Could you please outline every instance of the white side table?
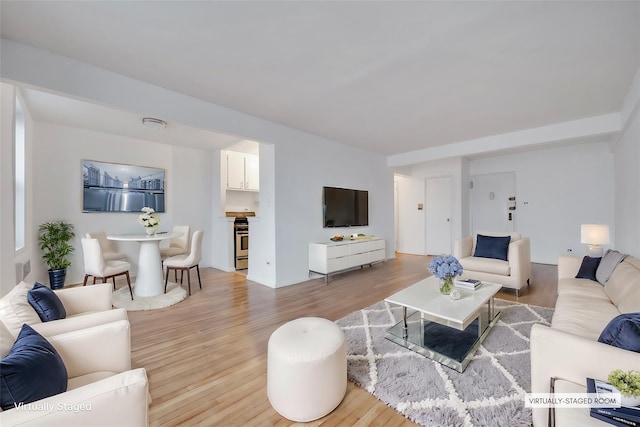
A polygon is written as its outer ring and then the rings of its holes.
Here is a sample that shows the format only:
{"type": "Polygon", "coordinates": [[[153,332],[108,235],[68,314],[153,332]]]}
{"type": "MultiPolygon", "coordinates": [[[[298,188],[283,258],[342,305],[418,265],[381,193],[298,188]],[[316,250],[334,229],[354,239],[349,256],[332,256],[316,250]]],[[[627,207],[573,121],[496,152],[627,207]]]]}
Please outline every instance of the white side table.
{"type": "Polygon", "coordinates": [[[164,293],[164,287],[162,265],[159,248],[159,243],[163,240],[181,236],[183,233],[168,232],[170,233],[157,233],[153,235],[139,234],[131,234],[113,235],[107,236],[107,239],[117,241],[132,241],[140,243],[138,270],[133,290],[136,296],[146,297],[158,295],[164,293]]]}

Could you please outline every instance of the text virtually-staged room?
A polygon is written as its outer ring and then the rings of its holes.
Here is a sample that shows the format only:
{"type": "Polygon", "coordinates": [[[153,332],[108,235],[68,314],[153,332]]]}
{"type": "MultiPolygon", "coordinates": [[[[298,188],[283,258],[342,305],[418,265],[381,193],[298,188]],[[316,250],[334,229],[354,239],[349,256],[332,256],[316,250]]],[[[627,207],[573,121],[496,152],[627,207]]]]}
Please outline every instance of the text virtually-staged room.
{"type": "Polygon", "coordinates": [[[570,427],[640,426],[640,1],[197,1],[0,1],[0,426],[15,426],[307,426],[570,427]]]}

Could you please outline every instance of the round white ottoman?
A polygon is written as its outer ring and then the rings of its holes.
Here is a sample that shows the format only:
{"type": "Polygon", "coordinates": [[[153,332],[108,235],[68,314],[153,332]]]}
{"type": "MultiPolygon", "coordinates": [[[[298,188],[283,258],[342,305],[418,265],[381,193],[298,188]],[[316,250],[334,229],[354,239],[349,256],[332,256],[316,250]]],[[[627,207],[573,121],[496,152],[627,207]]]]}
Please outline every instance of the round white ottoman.
{"type": "Polygon", "coordinates": [[[345,339],[341,328],[329,320],[315,317],[306,317],[291,321],[279,327],[270,337],[268,344],[268,357],[267,390],[270,403],[279,414],[292,421],[305,422],[321,418],[335,409],[345,396],[347,384],[347,364],[345,339]]]}

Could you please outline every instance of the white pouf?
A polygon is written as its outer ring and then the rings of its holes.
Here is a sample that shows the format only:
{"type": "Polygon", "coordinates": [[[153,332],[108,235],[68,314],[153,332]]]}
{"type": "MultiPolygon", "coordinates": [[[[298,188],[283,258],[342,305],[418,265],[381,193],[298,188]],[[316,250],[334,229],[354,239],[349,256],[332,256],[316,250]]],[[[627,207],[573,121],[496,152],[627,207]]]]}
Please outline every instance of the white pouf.
{"type": "Polygon", "coordinates": [[[342,329],[330,320],[314,317],[305,317],[288,322],[272,333],[268,343],[268,357],[267,390],[269,400],[274,409],[282,416],[292,421],[305,422],[321,418],[335,409],[345,396],[347,384],[347,364],[345,339],[342,329]]]}

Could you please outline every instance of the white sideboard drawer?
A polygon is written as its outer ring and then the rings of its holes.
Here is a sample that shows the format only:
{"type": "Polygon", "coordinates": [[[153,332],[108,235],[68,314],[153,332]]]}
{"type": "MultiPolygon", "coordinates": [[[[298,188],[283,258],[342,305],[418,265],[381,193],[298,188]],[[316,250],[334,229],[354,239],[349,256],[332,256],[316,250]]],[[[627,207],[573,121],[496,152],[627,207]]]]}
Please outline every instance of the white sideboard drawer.
{"type": "Polygon", "coordinates": [[[385,249],[381,249],[373,251],[372,251],[367,254],[368,256],[368,262],[371,263],[385,260],[386,256],[386,254],[385,249]]]}
{"type": "Polygon", "coordinates": [[[355,254],[350,256],[350,263],[354,266],[362,265],[370,263],[369,258],[369,254],[367,253],[361,253],[359,254],[355,254]]]}
{"type": "MultiPolygon", "coordinates": [[[[327,260],[327,273],[335,272],[346,269],[350,267],[349,257],[342,257],[338,258],[332,258],[327,260]]],[[[325,273],[324,271],[319,273],[325,273]]]]}
{"type": "Polygon", "coordinates": [[[351,250],[351,254],[357,253],[361,253],[368,252],[385,248],[385,243],[383,239],[375,240],[367,240],[358,242],[352,245],[351,250]]]}
{"type": "Polygon", "coordinates": [[[327,258],[332,259],[330,258],[335,258],[348,256],[350,251],[349,246],[348,244],[344,244],[340,245],[336,245],[328,246],[327,249],[327,258]]]}

